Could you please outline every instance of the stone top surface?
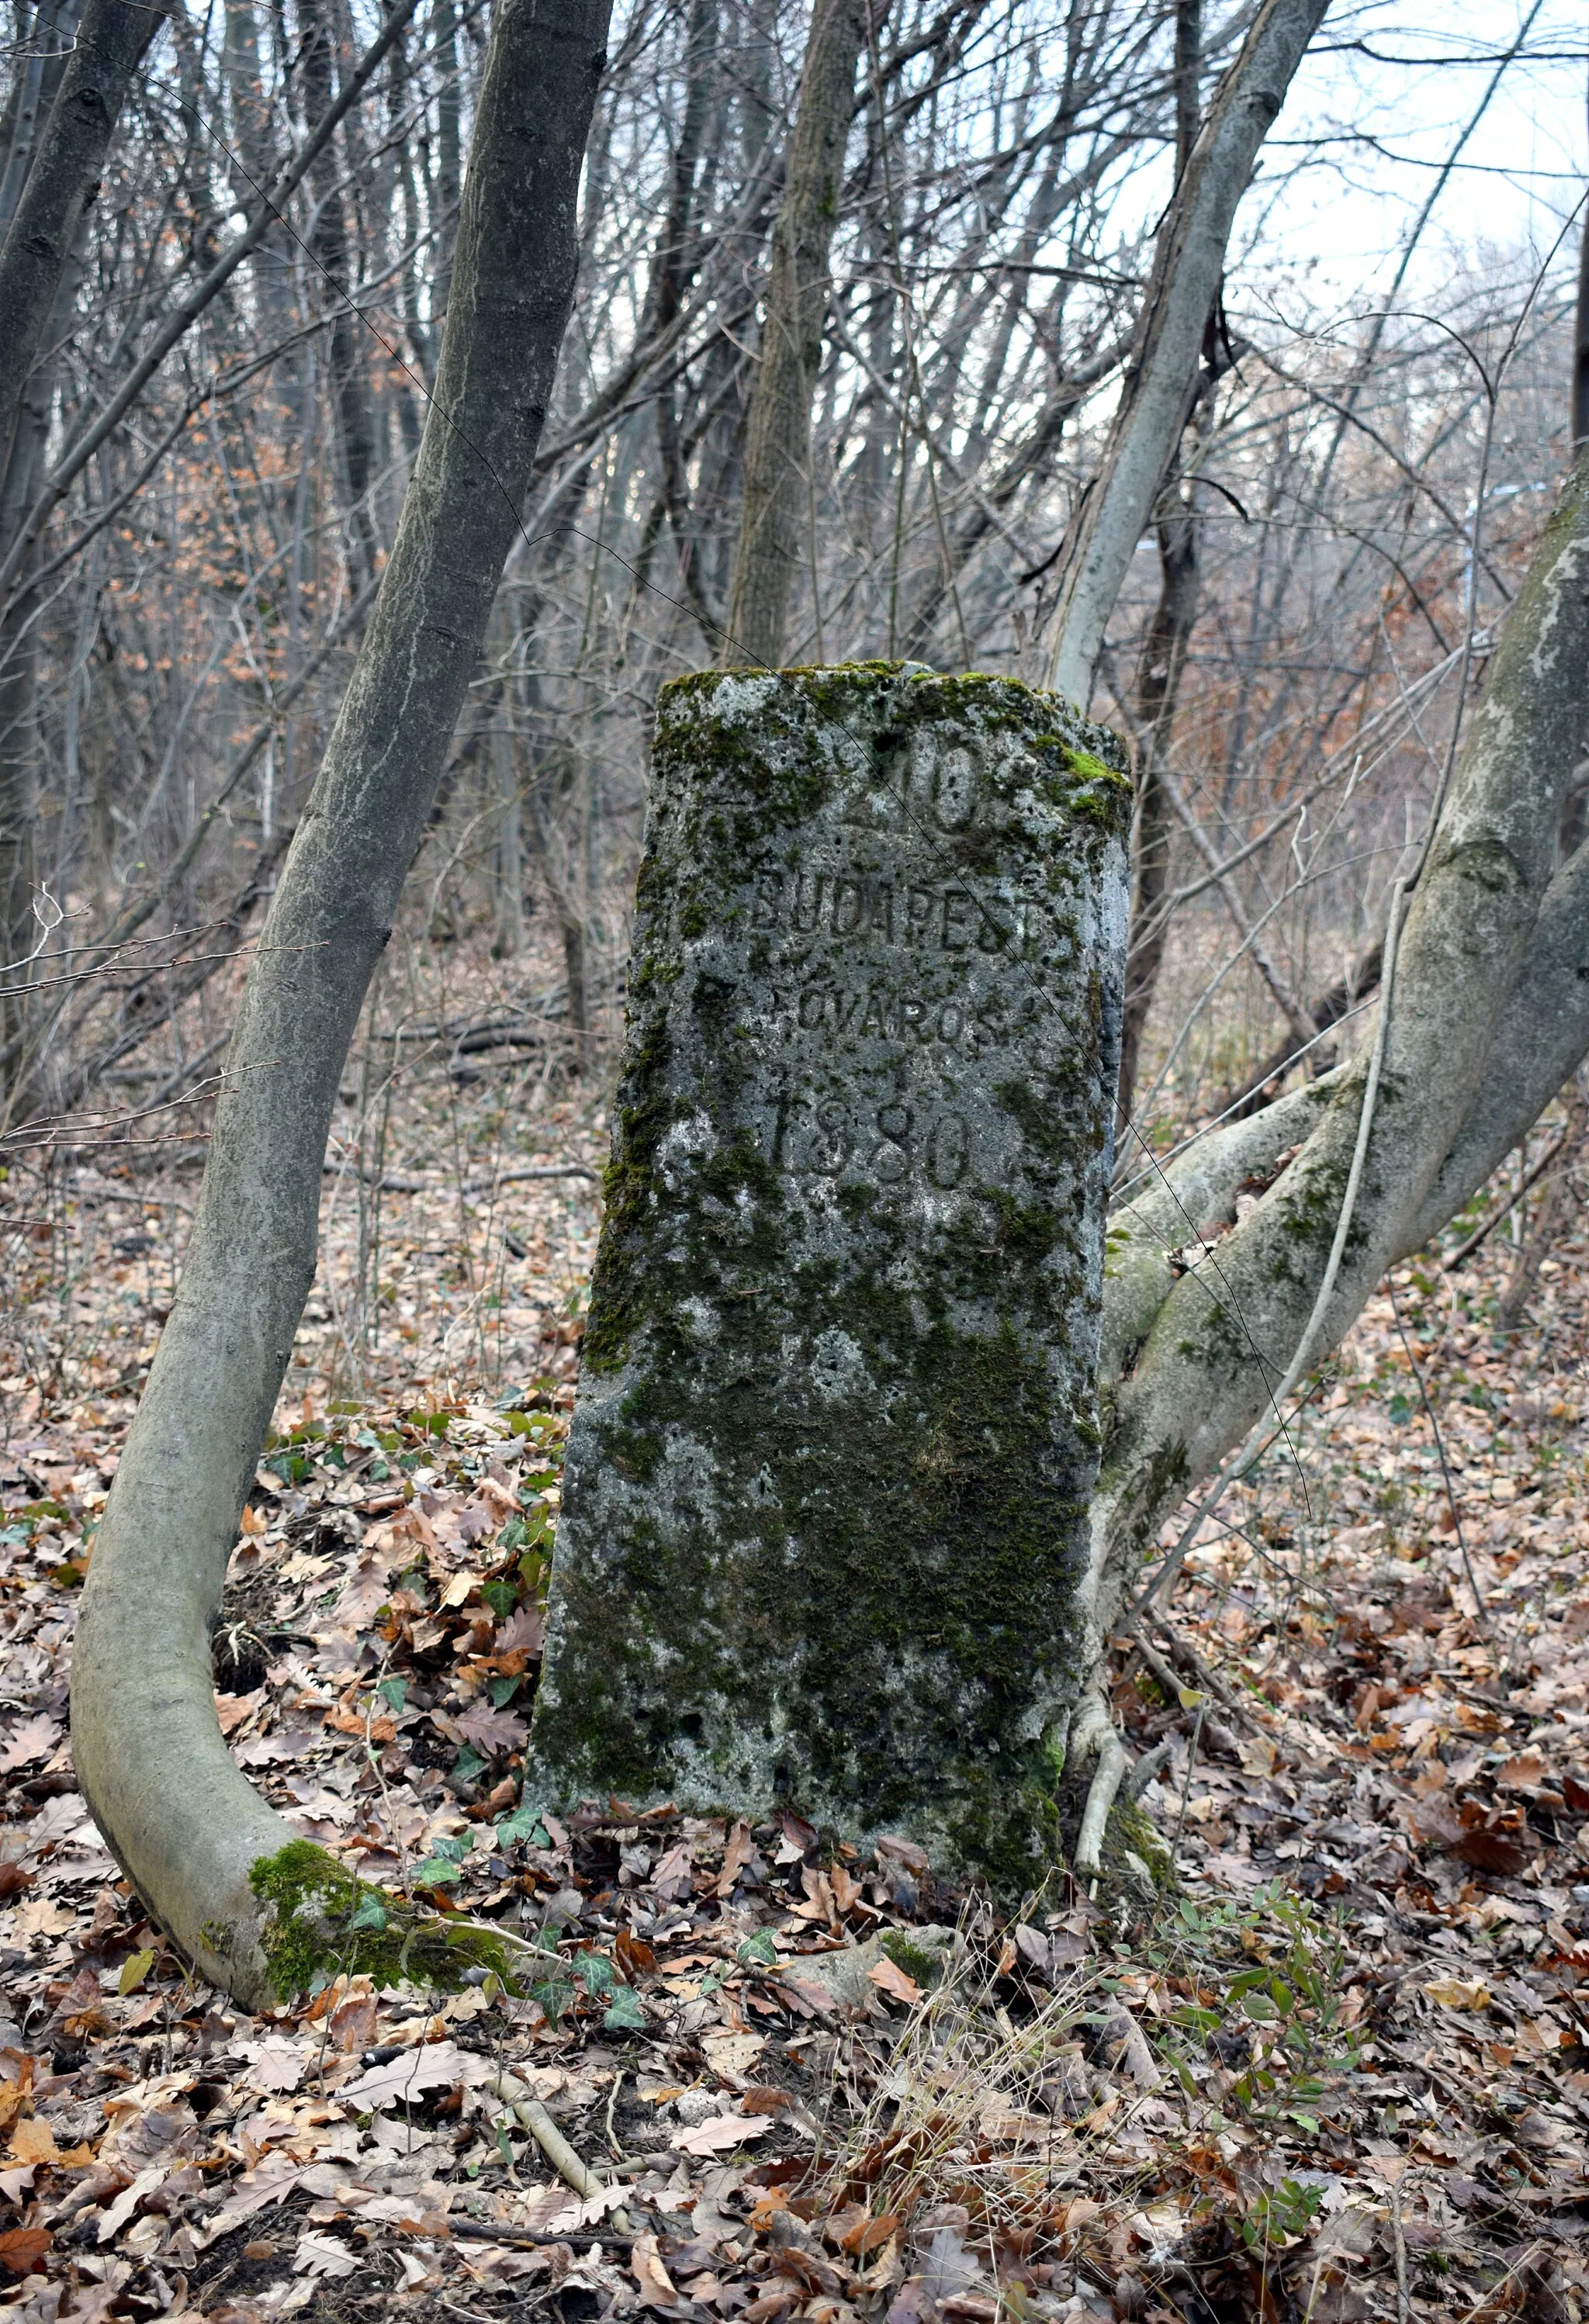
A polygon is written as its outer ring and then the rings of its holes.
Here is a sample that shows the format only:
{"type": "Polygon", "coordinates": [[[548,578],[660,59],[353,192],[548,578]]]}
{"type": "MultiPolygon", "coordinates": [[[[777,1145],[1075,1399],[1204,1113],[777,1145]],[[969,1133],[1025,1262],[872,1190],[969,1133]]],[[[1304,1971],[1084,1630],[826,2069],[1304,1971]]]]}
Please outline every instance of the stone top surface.
{"type": "Polygon", "coordinates": [[[1093,1390],[1124,936],[1127,785],[1118,742],[1056,699],[1003,679],[938,679],[907,664],[679,680],[661,696],[607,1198],[568,1457],[531,1778],[551,1798],[594,1794],[762,1811],[777,1797],[842,1829],[913,1831],[965,1865],[1032,1852],[1053,1729],[1069,1704],[1068,1613],[1097,1450],[1093,1390]]]}

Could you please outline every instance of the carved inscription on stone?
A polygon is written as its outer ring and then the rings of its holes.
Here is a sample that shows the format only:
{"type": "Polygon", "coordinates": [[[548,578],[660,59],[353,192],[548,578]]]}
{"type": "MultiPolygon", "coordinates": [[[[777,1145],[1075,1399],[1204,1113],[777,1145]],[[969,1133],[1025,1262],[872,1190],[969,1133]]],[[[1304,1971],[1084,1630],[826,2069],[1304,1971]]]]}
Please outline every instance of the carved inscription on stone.
{"type": "Polygon", "coordinates": [[[1066,1712],[1067,1609],[1095,1458],[1092,1402],[1123,936],[1126,788],[1117,744],[1056,700],[1004,680],[941,680],[907,665],[699,678],[665,689],[661,706],[609,1192],[569,1454],[531,1768],[550,1801],[591,1792],[747,1810],[781,1796],[842,1826],[914,1829],[969,1863],[978,1818],[1013,1816],[1018,1850],[1036,1845],[1044,1736],[1066,1712]]]}

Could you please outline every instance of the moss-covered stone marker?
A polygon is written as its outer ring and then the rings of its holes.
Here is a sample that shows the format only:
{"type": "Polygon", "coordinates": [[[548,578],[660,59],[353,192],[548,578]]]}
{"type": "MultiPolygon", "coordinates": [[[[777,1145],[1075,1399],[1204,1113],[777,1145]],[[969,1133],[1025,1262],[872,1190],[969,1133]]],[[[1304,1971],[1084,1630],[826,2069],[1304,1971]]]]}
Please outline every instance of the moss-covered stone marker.
{"type": "Polygon", "coordinates": [[[941,679],[914,665],[681,678],[661,694],[607,1196],[569,1449],[525,1796],[571,1806],[583,1797],[753,1812],[781,1801],[845,1835],[902,1831],[933,1849],[937,1862],[1019,1889],[1055,1846],[1051,1784],[1077,1678],[1070,1611],[1098,1445],[1094,1385],[1123,954],[1128,790],[1118,742],[1053,697],[1000,678],[941,679]]]}

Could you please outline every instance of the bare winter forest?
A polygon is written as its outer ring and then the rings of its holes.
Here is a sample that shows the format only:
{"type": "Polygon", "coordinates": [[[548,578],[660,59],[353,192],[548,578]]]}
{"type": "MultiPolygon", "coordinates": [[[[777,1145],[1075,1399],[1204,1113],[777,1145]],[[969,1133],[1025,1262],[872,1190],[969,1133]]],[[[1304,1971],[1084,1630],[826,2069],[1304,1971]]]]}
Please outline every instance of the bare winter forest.
{"type": "MultiPolygon", "coordinates": [[[[621,0],[579,181],[577,283],[531,481],[429,823],[343,1072],[324,1168],[319,1266],[215,1632],[220,1724],[238,1759],[302,1832],[412,1895],[532,1923],[550,1955],[531,1997],[337,1976],[294,2007],[250,2014],[199,1979],[106,1852],[76,1791],[64,1719],[76,1594],[184,1254],[240,994],[380,590],[435,389],[492,12],[482,0],[227,0],[148,12],[96,180],[25,362],[1,318],[0,716],[0,2316],[744,2316],[750,2324],[1025,2324],[1067,2315],[1223,2324],[1584,2317],[1589,2184],[1589,1097],[1577,1074],[1449,1228],[1385,1276],[1287,1441],[1237,1479],[1154,1615],[1119,1640],[1109,1701],[1180,1886],[1118,1911],[1060,1875],[1012,1918],[943,1885],[907,1840],[864,1861],[788,1812],[763,1827],[596,1807],[564,1822],[517,1794],[605,1160],[658,687],[727,657],[751,404],[812,9],[802,0],[621,0]],[[811,1967],[849,1937],[859,1982],[811,1967]]],[[[1123,1204],[1187,1138],[1328,1071],[1372,1023],[1391,898],[1414,874],[1503,627],[1589,422],[1584,23],[1557,0],[1474,6],[1336,0],[1315,37],[1239,210],[1171,462],[1109,622],[1090,709],[1126,741],[1137,786],[1115,1187],[1123,1204]]],[[[1065,544],[1100,473],[1164,217],[1211,101],[1261,11],[1247,0],[897,0],[869,11],[843,160],[784,664],[903,661],[1046,680],[1065,544]]],[[[91,0],[7,0],[0,237],[23,205],[91,0]]],[[[1589,828],[1589,761],[1555,840],[1565,865],[1589,828]]],[[[1246,1215],[1186,1220],[1183,1274],[1246,1215]]]]}

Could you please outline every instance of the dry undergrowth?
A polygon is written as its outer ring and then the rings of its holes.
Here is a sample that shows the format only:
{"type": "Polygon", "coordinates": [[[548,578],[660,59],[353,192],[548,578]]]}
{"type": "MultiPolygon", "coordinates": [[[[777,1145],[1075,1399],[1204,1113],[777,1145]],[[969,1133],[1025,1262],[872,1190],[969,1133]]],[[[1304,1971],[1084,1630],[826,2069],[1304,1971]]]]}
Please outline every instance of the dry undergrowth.
{"type": "Polygon", "coordinates": [[[754,1831],[596,1804],[563,1826],[515,1787],[596,1210],[592,1180],[507,1176],[600,1158],[599,1103],[532,1047],[494,1081],[459,1082],[457,1044],[438,1034],[390,1115],[352,1102],[326,1211],[328,1263],[246,1522],[217,1655],[221,1720],[249,1773],[304,1831],[377,1877],[541,1933],[548,1969],[532,1996],[375,1994],[345,1979],[278,2019],[250,2021],[192,1984],[116,1879],[74,1794],[62,1716],[74,1594],[179,1254],[191,1182],[96,1157],[9,1188],[16,1229],[0,1461],[0,2250],[17,2317],[351,2315],[398,2302],[417,2318],[626,2311],[920,2324],[1086,2313],[1208,2319],[1578,2317],[1589,2064],[1577,1981],[1589,1969],[1589,1590],[1583,1329],[1589,1259],[1569,1241],[1540,1270],[1523,1334],[1497,1336],[1495,1302],[1514,1261],[1497,1240],[1455,1276],[1422,1262],[1369,1308],[1284,1463],[1270,1462],[1195,1555],[1149,1663],[1122,1649],[1115,1704],[1133,1751],[1168,1750],[1145,1801],[1178,1858],[1179,1893],[1091,1902],[1056,1878],[1012,1927],[942,1890],[903,1845],[863,1862],[786,1815],[754,1831]],[[613,2189],[578,2199],[492,2086],[507,2069],[613,2189]],[[818,1963],[865,1945],[858,2003],[835,2002],[818,1963]],[[359,1157],[392,1180],[376,1217],[359,1157]]]}

